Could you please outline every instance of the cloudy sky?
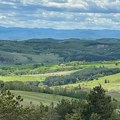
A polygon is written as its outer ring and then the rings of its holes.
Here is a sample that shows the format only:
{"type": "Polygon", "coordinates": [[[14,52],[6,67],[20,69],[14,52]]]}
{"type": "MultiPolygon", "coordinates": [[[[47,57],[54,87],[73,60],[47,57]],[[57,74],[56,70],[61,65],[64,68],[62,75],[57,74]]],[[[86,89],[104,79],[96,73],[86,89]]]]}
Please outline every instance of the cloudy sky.
{"type": "Polygon", "coordinates": [[[36,28],[44,28],[65,29],[120,29],[120,0],[0,0],[0,26],[11,27],[17,27],[36,28]]]}

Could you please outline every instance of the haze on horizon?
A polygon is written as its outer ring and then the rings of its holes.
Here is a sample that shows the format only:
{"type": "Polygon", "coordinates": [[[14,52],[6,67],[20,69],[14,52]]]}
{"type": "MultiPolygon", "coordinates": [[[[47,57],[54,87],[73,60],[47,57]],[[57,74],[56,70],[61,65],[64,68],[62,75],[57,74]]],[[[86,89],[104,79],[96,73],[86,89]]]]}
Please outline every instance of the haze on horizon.
{"type": "Polygon", "coordinates": [[[0,0],[0,26],[7,27],[12,27],[33,28],[43,28],[62,29],[107,29],[120,30],[120,0],[0,0]]]}

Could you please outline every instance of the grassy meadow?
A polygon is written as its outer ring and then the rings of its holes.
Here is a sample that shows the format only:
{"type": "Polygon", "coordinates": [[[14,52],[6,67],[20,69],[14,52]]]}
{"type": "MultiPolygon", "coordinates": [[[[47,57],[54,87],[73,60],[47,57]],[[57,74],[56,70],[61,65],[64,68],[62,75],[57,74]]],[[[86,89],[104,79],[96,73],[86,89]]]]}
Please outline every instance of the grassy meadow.
{"type": "Polygon", "coordinates": [[[60,100],[64,99],[68,99],[69,100],[73,98],[58,95],[51,94],[39,93],[33,92],[19,91],[13,90],[11,91],[14,95],[18,96],[16,95],[19,95],[25,100],[21,103],[24,105],[30,105],[31,101],[32,103],[32,104],[36,105],[40,105],[40,103],[43,103],[45,105],[51,105],[49,104],[54,103],[55,106],[60,100]]]}
{"type": "Polygon", "coordinates": [[[63,85],[63,87],[69,86],[70,87],[75,87],[79,85],[81,85],[82,88],[87,88],[91,89],[96,86],[98,85],[102,85],[102,87],[108,91],[117,91],[115,92],[120,91],[120,73],[116,74],[103,77],[101,77],[97,80],[95,80],[83,82],[72,84],[63,85]],[[105,80],[109,80],[109,83],[105,83],[105,80]]]}

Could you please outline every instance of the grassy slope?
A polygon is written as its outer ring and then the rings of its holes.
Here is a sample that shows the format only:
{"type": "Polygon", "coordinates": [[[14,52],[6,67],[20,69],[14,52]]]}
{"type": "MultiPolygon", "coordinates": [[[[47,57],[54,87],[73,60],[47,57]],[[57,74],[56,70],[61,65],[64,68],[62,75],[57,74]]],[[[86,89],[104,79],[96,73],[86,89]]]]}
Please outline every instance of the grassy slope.
{"type": "Polygon", "coordinates": [[[111,75],[99,78],[100,79],[86,82],[82,82],[73,84],[63,85],[63,87],[69,86],[74,87],[78,86],[80,84],[82,88],[87,88],[91,89],[96,86],[101,84],[106,90],[111,91],[120,91],[120,73],[112,75],[111,75]],[[106,78],[108,81],[109,79],[110,83],[106,83],[104,82],[106,78]]]}
{"type": "Polygon", "coordinates": [[[49,105],[53,102],[55,106],[61,99],[71,99],[73,98],[62,96],[49,94],[41,93],[30,92],[22,91],[12,91],[12,93],[16,95],[17,97],[17,95],[21,95],[24,100],[22,103],[24,105],[29,105],[32,100],[32,103],[35,105],[39,105],[41,102],[46,105],[49,105]]]}
{"type": "MultiPolygon", "coordinates": [[[[105,89],[110,90],[116,90],[116,91],[120,90],[120,73],[116,74],[103,77],[101,77],[97,80],[90,81],[86,82],[82,82],[73,84],[63,85],[64,86],[78,86],[78,84],[82,84],[80,85],[86,88],[92,88],[97,85],[101,84],[105,89]],[[105,78],[106,79],[110,81],[110,83],[106,84],[104,82],[105,78]]],[[[85,66],[89,67],[93,67],[94,66],[98,67],[103,66],[107,68],[120,68],[120,64],[118,64],[116,67],[115,63],[119,63],[120,62],[120,61],[106,61],[104,62],[99,62],[101,63],[97,62],[85,63],[85,65],[83,66],[87,67],[85,66]]]]}
{"type": "MultiPolygon", "coordinates": [[[[84,89],[88,88],[86,89],[91,89],[96,86],[101,84],[105,90],[106,89],[108,91],[107,94],[110,95],[120,101],[120,91],[119,93],[120,89],[120,73],[116,74],[103,77],[101,77],[97,80],[90,81],[86,82],[82,82],[73,84],[63,85],[63,87],[69,86],[70,87],[75,87],[79,85],[80,84],[83,89],[86,88],[84,89]],[[111,82],[106,84],[105,84],[105,79],[109,80],[111,82]]],[[[94,66],[99,66],[97,67],[102,66],[109,68],[120,68],[120,64],[119,63],[116,67],[115,63],[117,62],[118,63],[120,62],[119,60],[117,61],[109,61],[100,63],[98,62],[94,62],[85,64],[85,66],[89,67],[94,66]]]]}
{"type": "Polygon", "coordinates": [[[111,75],[99,78],[98,80],[89,81],[87,82],[82,82],[73,84],[63,85],[63,87],[69,86],[70,87],[75,87],[79,85],[80,84],[83,90],[86,89],[84,90],[89,90],[96,86],[101,84],[103,88],[107,91],[107,94],[113,97],[114,98],[115,98],[120,101],[120,73],[112,75],[111,75]],[[107,84],[103,81],[106,79],[110,81],[110,83],[107,83],[107,84]]]}
{"type": "Polygon", "coordinates": [[[110,91],[120,91],[120,73],[118,74],[116,74],[108,76],[102,77],[97,80],[87,82],[86,84],[88,88],[91,88],[99,84],[100,84],[106,89],[110,91]],[[106,79],[110,81],[111,82],[106,84],[105,81],[105,80],[106,79]]]}
{"type": "Polygon", "coordinates": [[[42,81],[47,77],[43,76],[31,76],[27,75],[29,76],[25,75],[23,75],[19,76],[16,75],[12,76],[0,76],[0,80],[7,82],[8,81],[42,81]]]}

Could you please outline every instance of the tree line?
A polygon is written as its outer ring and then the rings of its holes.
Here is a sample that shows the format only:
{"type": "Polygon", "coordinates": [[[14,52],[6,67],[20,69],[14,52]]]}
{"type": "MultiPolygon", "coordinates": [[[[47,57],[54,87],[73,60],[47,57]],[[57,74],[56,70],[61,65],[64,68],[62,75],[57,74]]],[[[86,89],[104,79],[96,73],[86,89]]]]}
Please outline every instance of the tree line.
{"type": "Polygon", "coordinates": [[[0,85],[3,84],[4,84],[4,89],[7,90],[7,89],[10,90],[16,90],[27,91],[34,92],[43,93],[52,94],[65,96],[81,99],[86,99],[87,95],[87,92],[86,91],[82,91],[80,86],[74,88],[64,87],[66,88],[59,87],[51,88],[48,86],[42,86],[40,87],[38,86],[39,82],[37,81],[30,82],[28,81],[29,82],[14,81],[6,82],[0,81],[0,85]]]}
{"type": "Polygon", "coordinates": [[[44,82],[43,80],[43,84],[45,85],[52,86],[57,86],[62,85],[75,83],[83,81],[87,81],[94,80],[96,79],[97,81],[99,77],[101,77],[109,75],[115,74],[120,72],[120,69],[118,68],[112,68],[98,67],[95,67],[91,68],[87,68],[83,70],[70,74],[72,75],[62,76],[51,76],[46,78],[44,82]]]}

